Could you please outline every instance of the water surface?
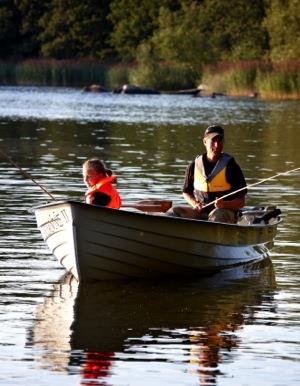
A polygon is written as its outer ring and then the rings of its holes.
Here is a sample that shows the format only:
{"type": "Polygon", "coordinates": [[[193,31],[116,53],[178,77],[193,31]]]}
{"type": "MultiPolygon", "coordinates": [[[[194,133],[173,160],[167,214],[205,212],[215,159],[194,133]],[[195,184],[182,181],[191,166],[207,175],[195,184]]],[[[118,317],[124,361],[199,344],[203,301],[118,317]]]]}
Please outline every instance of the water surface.
{"type": "MultiPolygon", "coordinates": [[[[0,382],[4,385],[78,385],[82,384],[121,385],[296,385],[300,382],[299,359],[299,240],[300,175],[299,171],[272,179],[251,189],[248,196],[248,205],[277,205],[282,209],[284,221],[280,226],[270,262],[247,271],[235,270],[203,280],[162,281],[115,283],[96,283],[80,287],[68,276],[45,247],[29,209],[51,199],[29,179],[25,179],[4,157],[0,157],[0,382]]],[[[58,199],[70,198],[82,200],[85,189],[81,175],[81,165],[86,158],[96,155],[104,159],[118,176],[118,188],[124,200],[149,199],[171,199],[176,203],[183,202],[180,194],[185,168],[194,157],[202,152],[201,135],[206,126],[213,123],[222,124],[226,131],[226,151],[233,154],[243,168],[248,185],[282,172],[300,167],[300,153],[298,149],[300,113],[299,102],[271,102],[252,99],[220,98],[200,98],[160,95],[138,96],[106,94],[83,94],[77,89],[0,87],[0,148],[58,199]]]]}

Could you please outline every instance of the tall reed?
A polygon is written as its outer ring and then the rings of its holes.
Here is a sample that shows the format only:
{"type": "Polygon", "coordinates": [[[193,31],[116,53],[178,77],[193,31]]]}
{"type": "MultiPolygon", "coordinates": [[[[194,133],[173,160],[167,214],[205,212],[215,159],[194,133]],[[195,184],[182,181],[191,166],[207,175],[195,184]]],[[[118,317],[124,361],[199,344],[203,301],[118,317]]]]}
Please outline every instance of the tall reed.
{"type": "Polygon", "coordinates": [[[0,84],[5,85],[15,85],[16,83],[15,74],[16,76],[16,64],[11,62],[6,62],[0,61],[0,84]]]}
{"type": "Polygon", "coordinates": [[[132,70],[129,75],[129,79],[131,83],[140,85],[158,90],[169,91],[195,87],[197,81],[201,76],[201,72],[195,70],[189,66],[184,64],[156,63],[151,63],[147,64],[140,64],[137,68],[132,70]]]}
{"type": "Polygon", "coordinates": [[[0,84],[30,85],[43,86],[62,86],[79,87],[88,85],[93,83],[102,84],[106,83],[106,66],[98,61],[90,60],[71,61],[71,60],[40,60],[29,60],[17,63],[6,63],[2,62],[0,65],[0,84]]]}
{"type": "Polygon", "coordinates": [[[130,64],[109,65],[92,59],[72,60],[55,60],[35,59],[17,63],[0,61],[0,85],[7,85],[65,86],[72,87],[81,87],[96,84],[112,89],[116,89],[126,83],[153,88],[161,91],[182,89],[195,87],[201,82],[211,92],[219,92],[229,95],[258,95],[263,98],[300,99],[300,61],[273,63],[266,61],[257,61],[233,63],[222,63],[218,65],[205,67],[202,74],[201,66],[198,70],[193,69],[187,65],[175,63],[164,63],[152,61],[142,61],[138,65],[130,64]]]}
{"type": "Polygon", "coordinates": [[[207,66],[204,71],[202,82],[206,84],[208,88],[216,92],[221,92],[228,95],[258,95],[263,98],[290,99],[298,99],[300,96],[300,61],[276,63],[272,63],[268,61],[252,61],[250,62],[228,63],[224,63],[217,66],[207,66]]]}
{"type": "Polygon", "coordinates": [[[258,62],[254,61],[249,62],[231,63],[224,63],[214,66],[206,66],[204,69],[202,81],[206,86],[214,92],[218,92],[230,95],[247,95],[255,92],[255,84],[258,62]]]}
{"type": "Polygon", "coordinates": [[[262,98],[283,99],[300,99],[300,61],[295,61],[291,62],[278,63],[273,65],[269,68],[267,70],[263,68],[258,71],[256,81],[256,85],[262,98]]]}
{"type": "Polygon", "coordinates": [[[117,89],[121,86],[125,84],[129,83],[129,75],[132,70],[134,67],[133,65],[121,64],[116,64],[118,65],[113,65],[108,67],[106,71],[106,75],[105,86],[106,86],[111,89],[117,89]]]}

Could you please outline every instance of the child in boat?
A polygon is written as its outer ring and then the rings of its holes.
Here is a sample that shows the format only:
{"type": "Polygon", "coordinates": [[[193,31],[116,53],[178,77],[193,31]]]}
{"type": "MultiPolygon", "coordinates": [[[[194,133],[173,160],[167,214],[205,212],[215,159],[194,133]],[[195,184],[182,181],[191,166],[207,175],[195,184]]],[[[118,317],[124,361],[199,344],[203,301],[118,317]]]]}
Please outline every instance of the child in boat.
{"type": "Polygon", "coordinates": [[[94,205],[103,206],[109,208],[120,209],[122,202],[119,194],[112,184],[116,181],[116,177],[112,175],[112,171],[106,168],[104,163],[100,159],[96,158],[91,158],[84,162],[83,167],[83,180],[88,189],[85,195],[85,199],[86,203],[94,205]]]}

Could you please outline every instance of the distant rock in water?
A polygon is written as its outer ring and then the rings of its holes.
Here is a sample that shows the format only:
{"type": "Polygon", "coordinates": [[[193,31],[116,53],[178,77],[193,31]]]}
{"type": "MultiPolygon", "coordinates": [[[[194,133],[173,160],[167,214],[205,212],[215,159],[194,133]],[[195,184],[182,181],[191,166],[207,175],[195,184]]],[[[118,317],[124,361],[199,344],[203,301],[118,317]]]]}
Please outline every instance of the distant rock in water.
{"type": "Polygon", "coordinates": [[[148,88],[141,87],[133,85],[126,84],[116,90],[114,90],[114,93],[129,94],[160,94],[160,92],[156,90],[148,88]]]}
{"type": "Polygon", "coordinates": [[[225,96],[225,94],[221,92],[217,92],[212,90],[211,88],[204,84],[201,84],[197,87],[199,91],[197,95],[196,93],[195,96],[208,97],[215,98],[218,96],[225,96]]]}
{"type": "Polygon", "coordinates": [[[250,94],[249,97],[252,98],[258,98],[259,96],[258,92],[254,92],[250,94]]]}
{"type": "Polygon", "coordinates": [[[198,87],[190,89],[185,89],[174,91],[167,91],[164,93],[171,95],[190,95],[196,97],[209,97],[214,98],[217,96],[224,96],[224,94],[219,92],[214,92],[206,86],[202,85],[199,85],[198,87]]]}
{"type": "Polygon", "coordinates": [[[188,89],[184,89],[175,91],[170,91],[166,92],[167,94],[178,95],[187,95],[200,96],[201,90],[201,89],[197,87],[197,88],[188,89]]]}
{"type": "Polygon", "coordinates": [[[103,86],[94,84],[92,85],[87,86],[82,89],[82,92],[93,92],[97,93],[110,92],[110,90],[109,90],[103,86]]]}

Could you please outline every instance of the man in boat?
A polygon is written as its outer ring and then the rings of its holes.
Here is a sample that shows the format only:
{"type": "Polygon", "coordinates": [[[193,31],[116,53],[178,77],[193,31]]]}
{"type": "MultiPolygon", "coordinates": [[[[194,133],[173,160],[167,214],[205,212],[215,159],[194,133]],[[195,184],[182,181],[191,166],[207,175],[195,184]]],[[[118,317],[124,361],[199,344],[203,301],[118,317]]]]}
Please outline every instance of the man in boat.
{"type": "Polygon", "coordinates": [[[187,167],[185,177],[183,188],[183,197],[190,206],[178,206],[172,208],[170,214],[175,216],[184,217],[229,223],[236,223],[238,218],[238,212],[245,204],[246,188],[246,182],[241,169],[233,157],[228,154],[223,152],[224,144],[224,129],[220,126],[214,125],[209,127],[204,131],[203,143],[206,149],[205,153],[199,156],[187,167]],[[237,193],[224,197],[231,193],[238,191],[237,193]]]}

